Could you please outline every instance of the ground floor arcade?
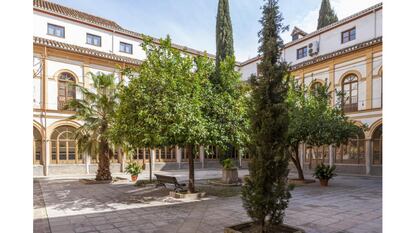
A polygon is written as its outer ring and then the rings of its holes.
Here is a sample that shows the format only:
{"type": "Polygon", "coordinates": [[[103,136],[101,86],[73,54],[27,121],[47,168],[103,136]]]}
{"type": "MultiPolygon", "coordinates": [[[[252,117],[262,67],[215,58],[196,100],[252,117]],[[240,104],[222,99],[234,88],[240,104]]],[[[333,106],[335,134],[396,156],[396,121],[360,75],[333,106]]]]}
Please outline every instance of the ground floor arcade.
{"type": "MultiPolygon", "coordinates": [[[[45,176],[76,174],[95,174],[97,170],[99,158],[97,155],[91,155],[79,152],[74,136],[75,131],[80,125],[75,122],[67,121],[58,121],[51,125],[46,132],[42,126],[35,121],[33,127],[33,152],[34,176],[45,176]]],[[[328,145],[317,147],[306,145],[302,145],[300,149],[300,158],[302,166],[305,171],[313,170],[316,165],[321,162],[332,165],[335,164],[338,172],[343,173],[362,174],[382,176],[382,120],[379,119],[364,130],[356,137],[351,139],[345,144],[339,146],[333,145],[328,145]]],[[[145,169],[149,168],[149,160],[152,159],[153,163],[153,170],[171,170],[184,169],[188,167],[188,160],[189,150],[186,148],[180,148],[176,146],[157,148],[153,149],[147,148],[139,148],[128,154],[124,153],[119,149],[114,151],[111,161],[111,170],[114,172],[123,172],[127,161],[134,160],[139,162],[143,165],[145,169]]],[[[214,147],[200,147],[195,159],[195,168],[220,168],[218,152],[214,147]]],[[[246,168],[248,164],[249,158],[248,154],[242,153],[234,149],[227,155],[234,159],[235,163],[240,167],[246,168]]]]}

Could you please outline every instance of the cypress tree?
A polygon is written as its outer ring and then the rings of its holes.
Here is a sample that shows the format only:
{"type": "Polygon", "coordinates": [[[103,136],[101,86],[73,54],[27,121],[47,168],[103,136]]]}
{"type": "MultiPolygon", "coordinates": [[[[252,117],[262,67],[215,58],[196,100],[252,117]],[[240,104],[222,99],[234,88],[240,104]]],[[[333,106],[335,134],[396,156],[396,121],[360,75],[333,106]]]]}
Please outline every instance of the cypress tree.
{"type": "Polygon", "coordinates": [[[229,9],[229,0],[219,0],[218,5],[216,21],[216,57],[215,72],[209,77],[213,86],[212,90],[215,97],[210,106],[208,113],[214,121],[216,127],[211,130],[212,134],[221,139],[215,141],[221,141],[226,143],[221,145],[216,145],[220,162],[229,157],[233,151],[233,146],[240,145],[240,138],[238,132],[241,132],[239,127],[243,126],[243,111],[240,105],[243,97],[241,92],[240,75],[235,69],[235,60],[233,42],[232,24],[229,9]]]}
{"type": "Polygon", "coordinates": [[[216,71],[218,71],[220,62],[224,60],[229,56],[234,56],[233,39],[232,26],[229,9],[229,4],[228,0],[219,0],[216,21],[216,71]]]}
{"type": "Polygon", "coordinates": [[[277,0],[267,0],[262,9],[263,16],[260,21],[262,28],[259,34],[259,54],[262,58],[259,68],[262,72],[259,76],[251,78],[252,92],[250,119],[251,123],[251,140],[248,150],[252,159],[249,168],[249,176],[246,180],[246,184],[242,189],[242,195],[243,205],[249,215],[260,228],[261,232],[272,232],[270,226],[283,224],[284,212],[288,205],[290,194],[287,181],[289,156],[286,150],[286,143],[289,121],[287,104],[285,100],[287,96],[289,72],[287,63],[281,61],[281,54],[283,42],[280,36],[288,27],[282,25],[282,19],[277,0]]]}
{"type": "Polygon", "coordinates": [[[337,15],[331,7],[330,2],[329,0],[322,0],[321,6],[319,12],[318,25],[317,29],[319,29],[326,26],[338,21],[337,15]]]}

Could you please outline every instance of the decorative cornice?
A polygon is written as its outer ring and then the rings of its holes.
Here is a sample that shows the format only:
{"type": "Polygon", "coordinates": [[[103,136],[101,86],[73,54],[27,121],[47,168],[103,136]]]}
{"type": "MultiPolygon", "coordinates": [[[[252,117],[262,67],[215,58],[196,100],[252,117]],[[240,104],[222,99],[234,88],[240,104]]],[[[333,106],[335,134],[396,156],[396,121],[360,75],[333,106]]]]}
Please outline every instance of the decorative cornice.
{"type": "Polygon", "coordinates": [[[378,44],[382,44],[382,37],[379,37],[374,39],[367,41],[339,50],[323,55],[314,58],[291,66],[290,70],[293,71],[304,67],[310,65],[324,61],[338,56],[347,54],[368,47],[378,44]]]}
{"type": "Polygon", "coordinates": [[[72,52],[83,54],[111,60],[135,65],[139,65],[143,62],[141,60],[113,54],[100,51],[75,45],[73,45],[65,43],[47,39],[39,37],[34,36],[33,39],[33,44],[36,45],[40,45],[48,47],[62,50],[72,52]]]}

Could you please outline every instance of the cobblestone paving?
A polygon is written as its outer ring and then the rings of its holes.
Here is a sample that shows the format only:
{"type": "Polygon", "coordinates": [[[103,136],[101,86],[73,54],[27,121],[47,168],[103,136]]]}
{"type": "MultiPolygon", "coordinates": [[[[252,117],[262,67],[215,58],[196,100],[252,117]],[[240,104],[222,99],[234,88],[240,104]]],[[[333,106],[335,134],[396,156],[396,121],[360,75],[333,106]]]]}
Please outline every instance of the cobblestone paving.
{"type": "MultiPolygon", "coordinates": [[[[50,225],[51,232],[56,233],[100,232],[105,233],[115,232],[166,233],[174,232],[181,233],[199,233],[223,232],[224,227],[249,220],[238,196],[226,198],[212,197],[201,201],[173,203],[159,199],[138,203],[129,197],[135,195],[137,188],[129,184],[108,184],[86,185],[72,179],[41,179],[40,183],[43,194],[35,191],[34,195],[42,195],[45,203],[50,225]]],[[[286,213],[285,223],[303,228],[308,233],[360,233],[381,232],[382,226],[382,178],[347,176],[338,176],[331,181],[329,187],[321,187],[316,183],[296,187],[292,194],[292,198],[286,213]]],[[[196,171],[200,177],[207,176],[212,177],[221,175],[221,171],[196,171]]],[[[38,223],[35,215],[34,232],[49,232],[45,225],[38,223]]],[[[247,171],[241,171],[243,175],[247,171]]],[[[186,179],[182,175],[180,179],[186,179]]]]}

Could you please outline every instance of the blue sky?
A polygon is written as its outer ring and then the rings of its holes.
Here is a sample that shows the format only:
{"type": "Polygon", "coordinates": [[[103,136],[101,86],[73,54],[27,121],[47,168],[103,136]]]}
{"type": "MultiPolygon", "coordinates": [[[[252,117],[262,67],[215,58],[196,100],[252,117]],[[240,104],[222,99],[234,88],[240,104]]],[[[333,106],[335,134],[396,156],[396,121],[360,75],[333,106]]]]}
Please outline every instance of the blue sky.
{"type": "MultiPolygon", "coordinates": [[[[115,21],[124,28],[156,37],[164,37],[169,33],[174,43],[215,54],[215,25],[218,0],[75,0],[51,0],[51,1],[95,15],[115,21]]],[[[260,5],[264,4],[262,0],[230,0],[230,10],[233,27],[233,33],[236,58],[239,62],[257,56],[258,39],[257,33],[260,29],[259,19],[261,15],[260,5]]],[[[290,26],[290,30],[297,26],[307,32],[316,30],[318,13],[321,0],[279,0],[280,7],[284,18],[284,23],[290,26]]],[[[340,19],[381,2],[381,0],[331,0],[331,4],[340,19]]],[[[285,42],[290,40],[290,32],[286,32],[282,36],[285,42]]]]}

